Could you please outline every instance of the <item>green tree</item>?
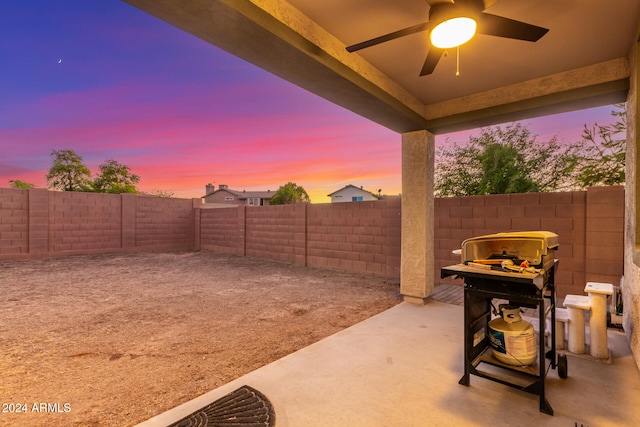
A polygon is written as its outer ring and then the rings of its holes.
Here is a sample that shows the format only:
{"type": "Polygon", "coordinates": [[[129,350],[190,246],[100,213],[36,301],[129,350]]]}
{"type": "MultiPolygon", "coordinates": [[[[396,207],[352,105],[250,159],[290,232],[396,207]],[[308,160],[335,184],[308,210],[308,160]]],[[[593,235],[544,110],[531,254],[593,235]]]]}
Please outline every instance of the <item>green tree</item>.
{"type": "Polygon", "coordinates": [[[131,172],[129,167],[120,163],[113,159],[109,159],[99,166],[99,172],[92,185],[93,191],[97,192],[114,194],[129,193],[137,194],[139,192],[136,185],[140,180],[139,176],[131,172]]]}
{"type": "Polygon", "coordinates": [[[60,190],[69,191],[91,191],[91,174],[89,169],[83,164],[82,157],[78,155],[72,150],[52,150],[50,155],[53,159],[53,163],[46,176],[46,180],[49,187],[60,190]]]}
{"type": "Polygon", "coordinates": [[[479,158],[482,169],[484,173],[480,180],[479,191],[482,194],[497,194],[518,193],[535,192],[539,191],[538,185],[528,173],[523,173],[523,167],[526,163],[525,157],[512,146],[504,145],[497,143],[492,143],[485,147],[479,158]]]}
{"type": "Polygon", "coordinates": [[[175,196],[173,190],[168,190],[156,189],[149,192],[145,192],[141,194],[152,196],[166,198],[172,198],[175,196]]]}
{"type": "Polygon", "coordinates": [[[571,147],[569,151],[569,160],[571,167],[571,175],[577,187],[583,188],[600,185],[616,185],[625,183],[626,132],[626,104],[617,104],[610,114],[615,118],[615,122],[605,125],[600,125],[596,123],[590,127],[585,124],[582,135],[582,142],[571,147]]]}
{"type": "Polygon", "coordinates": [[[33,188],[36,186],[33,184],[29,183],[19,180],[9,180],[10,188],[19,189],[28,189],[33,188]]]}
{"type": "Polygon", "coordinates": [[[454,143],[452,147],[438,150],[438,155],[435,190],[437,196],[461,196],[549,191],[555,191],[568,185],[567,178],[570,167],[567,163],[566,149],[559,144],[555,137],[545,142],[538,142],[526,127],[517,122],[503,127],[481,128],[480,135],[471,137],[466,145],[462,146],[454,143]]]}
{"type": "Polygon", "coordinates": [[[306,203],[310,202],[310,198],[304,188],[295,184],[296,183],[289,182],[278,189],[274,194],[270,201],[270,205],[292,204],[295,203],[306,203]]]}

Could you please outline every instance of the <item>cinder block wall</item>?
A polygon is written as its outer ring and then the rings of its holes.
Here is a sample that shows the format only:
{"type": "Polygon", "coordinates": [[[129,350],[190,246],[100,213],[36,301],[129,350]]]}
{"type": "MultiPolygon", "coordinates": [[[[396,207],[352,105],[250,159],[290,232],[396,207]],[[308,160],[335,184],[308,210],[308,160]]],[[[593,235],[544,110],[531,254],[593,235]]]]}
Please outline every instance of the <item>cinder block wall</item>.
{"type": "Polygon", "coordinates": [[[311,205],[307,208],[307,261],[309,265],[372,273],[399,278],[400,262],[400,198],[381,201],[311,205]]]}
{"type": "Polygon", "coordinates": [[[136,248],[173,249],[194,249],[195,229],[194,225],[195,213],[193,207],[192,200],[188,199],[166,198],[124,195],[124,197],[133,197],[136,204],[135,215],[136,233],[136,248]]]}
{"type": "Polygon", "coordinates": [[[143,196],[51,191],[44,189],[17,190],[0,188],[0,259],[12,259],[47,256],[143,250],[194,250],[196,233],[194,201],[187,199],[174,199],[143,196]]]}
{"type": "MultiPolygon", "coordinates": [[[[396,277],[400,276],[400,199],[353,203],[200,209],[200,199],[174,199],[143,196],[56,192],[39,189],[21,190],[0,188],[0,260],[45,256],[141,250],[210,250],[227,253],[283,260],[305,265],[342,269],[396,277]]],[[[571,293],[581,294],[586,281],[602,281],[618,284],[623,271],[624,186],[591,188],[583,192],[543,193],[446,198],[435,199],[435,284],[441,283],[440,268],[460,261],[451,252],[469,237],[505,231],[547,230],[559,234],[560,247],[556,254],[560,264],[557,280],[559,297],[571,293]]]]}
{"type": "Polygon", "coordinates": [[[559,248],[554,255],[560,262],[556,282],[558,286],[558,296],[563,297],[567,294],[584,294],[583,289],[587,281],[603,281],[618,285],[623,272],[624,200],[624,186],[590,188],[586,191],[551,193],[536,193],[466,197],[440,198],[435,200],[435,252],[436,282],[463,283],[459,280],[438,278],[441,267],[460,261],[451,251],[458,248],[465,239],[485,234],[513,231],[544,230],[556,233],[559,237],[559,248]]]}
{"type": "MultiPolygon", "coordinates": [[[[28,252],[29,248],[29,192],[18,190],[6,191],[0,188],[0,256],[13,256],[28,252]]],[[[46,228],[43,232],[47,233],[46,228]]],[[[42,233],[42,227],[39,232],[42,233]]]]}
{"type": "MultiPolygon", "coordinates": [[[[460,261],[459,257],[452,254],[451,250],[460,248],[463,241],[468,238],[481,235],[512,231],[545,230],[558,234],[560,246],[555,255],[561,262],[556,279],[557,284],[563,283],[564,294],[576,292],[580,286],[584,287],[585,279],[584,261],[586,200],[586,192],[564,192],[560,193],[536,193],[446,198],[436,199],[436,269],[460,261]]],[[[459,284],[460,281],[447,280],[459,284]]]]}
{"type": "Polygon", "coordinates": [[[588,190],[586,197],[586,219],[585,270],[586,280],[612,283],[618,286],[620,277],[623,273],[624,241],[625,198],[624,187],[595,187],[588,190]]]}
{"type": "Polygon", "coordinates": [[[306,204],[275,206],[200,209],[201,233],[201,248],[221,252],[289,261],[304,265],[366,272],[399,278],[400,258],[400,199],[386,201],[312,205],[306,204]]]}
{"type": "Polygon", "coordinates": [[[245,246],[245,219],[246,207],[235,207],[211,209],[198,209],[200,220],[200,247],[204,250],[209,250],[217,252],[242,256],[246,255],[245,246]]]}
{"type": "Polygon", "coordinates": [[[306,251],[306,218],[307,204],[294,204],[290,205],[245,207],[246,211],[246,255],[249,256],[274,259],[292,262],[305,265],[306,251]]]}
{"type": "MultiPolygon", "coordinates": [[[[440,267],[458,263],[460,258],[452,253],[466,238],[500,232],[538,230],[552,231],[559,235],[560,246],[555,255],[560,261],[557,279],[559,298],[571,293],[582,294],[586,281],[603,281],[618,284],[623,271],[623,242],[624,186],[591,188],[587,191],[442,198],[435,199],[435,283],[462,283],[459,279],[440,279],[440,267]]],[[[392,277],[400,277],[400,199],[392,199],[384,201],[312,205],[249,207],[201,210],[202,232],[202,248],[231,253],[285,260],[305,265],[333,268],[372,273],[392,277]]]]}
{"type": "MultiPolygon", "coordinates": [[[[90,193],[50,192],[48,196],[49,206],[49,239],[47,252],[57,253],[78,253],[108,250],[119,248],[121,244],[121,229],[122,221],[120,197],[104,197],[105,195],[90,193]]],[[[44,211],[39,212],[44,215],[44,211]]]]}

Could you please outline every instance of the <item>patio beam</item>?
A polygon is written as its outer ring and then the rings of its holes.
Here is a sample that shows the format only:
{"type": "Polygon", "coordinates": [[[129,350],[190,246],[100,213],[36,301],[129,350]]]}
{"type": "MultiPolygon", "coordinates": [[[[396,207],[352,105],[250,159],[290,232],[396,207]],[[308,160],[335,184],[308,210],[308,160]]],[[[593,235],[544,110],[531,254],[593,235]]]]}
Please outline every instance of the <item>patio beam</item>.
{"type": "Polygon", "coordinates": [[[122,0],[203,40],[319,96],[397,132],[404,132],[425,129],[424,104],[390,78],[372,66],[358,55],[349,54],[342,42],[287,3],[269,0],[122,0]]]}
{"type": "Polygon", "coordinates": [[[425,106],[425,117],[428,122],[427,129],[437,134],[452,132],[541,116],[625,102],[629,88],[630,67],[628,57],[615,59],[605,62],[563,72],[463,97],[453,99],[425,106]]]}

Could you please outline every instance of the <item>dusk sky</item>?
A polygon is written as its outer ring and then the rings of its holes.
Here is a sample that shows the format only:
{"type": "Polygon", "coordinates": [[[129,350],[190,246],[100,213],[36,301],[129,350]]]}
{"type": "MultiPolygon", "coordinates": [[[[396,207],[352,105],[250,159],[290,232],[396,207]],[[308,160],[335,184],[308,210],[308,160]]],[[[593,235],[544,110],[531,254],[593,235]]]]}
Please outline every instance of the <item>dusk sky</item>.
{"type": "MultiPolygon", "coordinates": [[[[9,187],[8,180],[19,179],[45,188],[45,176],[51,164],[51,150],[73,149],[94,173],[106,159],[116,159],[142,178],[138,186],[141,191],[172,191],[176,197],[201,197],[207,183],[224,184],[239,190],[273,190],[290,181],[304,187],[315,204],[331,201],[326,195],[350,184],[386,194],[399,194],[401,187],[401,164],[400,135],[299,88],[159,20],[119,0],[4,0],[0,21],[0,187],[9,187]]],[[[560,141],[579,142],[584,124],[611,123],[610,106],[566,114],[522,121],[541,142],[557,135],[560,141]]],[[[437,136],[438,145],[447,140],[464,143],[470,132],[437,136]]]]}

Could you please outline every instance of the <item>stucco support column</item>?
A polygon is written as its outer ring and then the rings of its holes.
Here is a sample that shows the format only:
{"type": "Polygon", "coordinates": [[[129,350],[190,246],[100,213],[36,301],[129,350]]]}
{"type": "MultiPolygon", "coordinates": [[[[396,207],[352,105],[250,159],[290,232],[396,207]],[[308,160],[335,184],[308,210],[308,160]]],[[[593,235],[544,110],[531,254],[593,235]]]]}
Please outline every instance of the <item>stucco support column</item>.
{"type": "Polygon", "coordinates": [[[434,288],[434,158],[435,135],[423,130],[406,133],[402,135],[402,190],[401,261],[401,292],[407,302],[423,304],[433,292],[434,288]]]}

